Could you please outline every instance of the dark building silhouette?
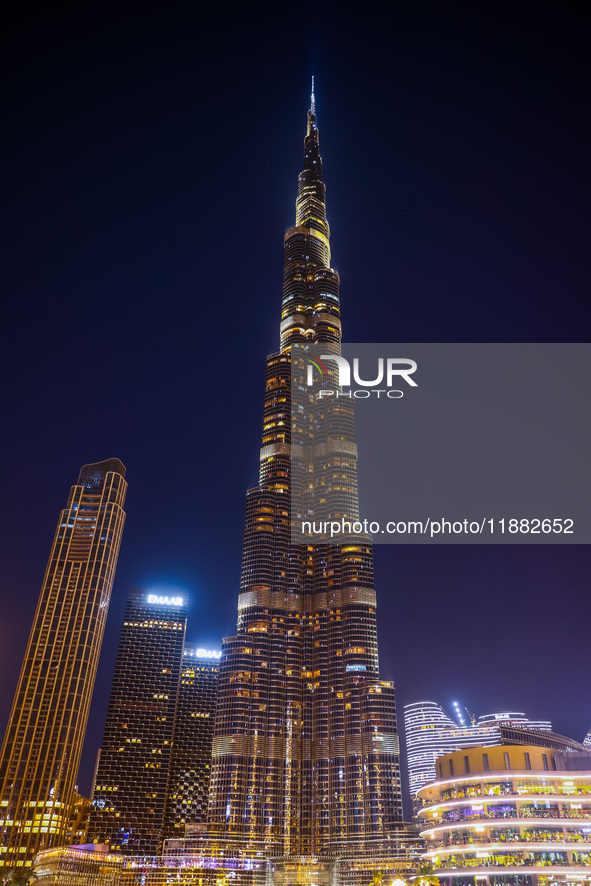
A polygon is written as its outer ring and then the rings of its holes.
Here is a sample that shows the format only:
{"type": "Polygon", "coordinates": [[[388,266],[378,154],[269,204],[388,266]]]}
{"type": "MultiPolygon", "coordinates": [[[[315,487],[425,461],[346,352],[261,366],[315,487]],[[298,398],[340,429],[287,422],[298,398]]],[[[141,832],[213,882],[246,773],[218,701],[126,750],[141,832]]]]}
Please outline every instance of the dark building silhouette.
{"type": "Polygon", "coordinates": [[[82,467],[77,484],[72,486],[66,507],[60,515],[0,756],[0,867],[29,867],[38,850],[60,845],[68,839],[75,785],[125,518],[123,509],[126,493],[125,468],[117,458],[82,467]]]}

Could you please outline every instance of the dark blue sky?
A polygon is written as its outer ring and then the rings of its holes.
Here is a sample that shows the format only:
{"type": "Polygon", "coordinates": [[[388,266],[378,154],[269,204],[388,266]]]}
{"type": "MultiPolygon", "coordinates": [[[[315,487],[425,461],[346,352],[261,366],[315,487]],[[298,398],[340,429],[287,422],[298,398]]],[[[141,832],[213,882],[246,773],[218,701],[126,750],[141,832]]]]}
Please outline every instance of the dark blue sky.
{"type": "MultiPolygon", "coordinates": [[[[339,4],[233,9],[176,3],[20,9],[7,24],[4,51],[3,158],[2,487],[0,581],[3,605],[0,623],[1,725],[8,712],[59,511],[82,464],[117,455],[128,468],[127,519],[80,780],[87,791],[102,728],[125,599],[130,586],[176,586],[191,593],[189,639],[216,644],[235,629],[245,490],[256,483],[266,354],[277,347],[282,273],[282,235],[293,219],[311,73],[316,74],[318,115],[335,267],[340,272],[344,334],[349,341],[573,341],[588,340],[589,209],[587,37],[574,5],[496,4],[485,9],[451,4],[364,5],[362,18],[347,17],[339,4]]],[[[447,705],[456,697],[476,713],[507,707],[552,720],[557,729],[580,739],[591,723],[588,648],[590,554],[588,546],[528,547],[393,546],[375,551],[383,675],[397,681],[399,704],[427,696],[447,705]]]]}

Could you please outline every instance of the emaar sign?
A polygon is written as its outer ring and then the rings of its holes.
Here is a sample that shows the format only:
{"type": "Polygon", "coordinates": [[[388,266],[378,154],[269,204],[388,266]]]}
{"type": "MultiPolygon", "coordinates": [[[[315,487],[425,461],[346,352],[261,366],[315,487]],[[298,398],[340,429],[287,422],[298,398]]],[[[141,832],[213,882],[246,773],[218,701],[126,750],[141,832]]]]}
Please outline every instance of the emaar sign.
{"type": "Polygon", "coordinates": [[[158,604],[168,606],[181,606],[185,603],[183,597],[177,596],[173,597],[165,596],[161,595],[149,594],[147,598],[149,604],[158,604]]]}

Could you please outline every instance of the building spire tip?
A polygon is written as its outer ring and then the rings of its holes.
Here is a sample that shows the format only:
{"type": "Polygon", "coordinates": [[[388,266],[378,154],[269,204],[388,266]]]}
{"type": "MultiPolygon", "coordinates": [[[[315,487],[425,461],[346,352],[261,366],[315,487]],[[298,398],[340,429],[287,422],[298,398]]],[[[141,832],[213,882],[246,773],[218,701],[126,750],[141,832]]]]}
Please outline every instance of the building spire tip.
{"type": "Polygon", "coordinates": [[[315,107],[314,81],[314,75],[312,75],[311,99],[310,104],[310,109],[311,113],[315,115],[316,112],[315,107]]]}

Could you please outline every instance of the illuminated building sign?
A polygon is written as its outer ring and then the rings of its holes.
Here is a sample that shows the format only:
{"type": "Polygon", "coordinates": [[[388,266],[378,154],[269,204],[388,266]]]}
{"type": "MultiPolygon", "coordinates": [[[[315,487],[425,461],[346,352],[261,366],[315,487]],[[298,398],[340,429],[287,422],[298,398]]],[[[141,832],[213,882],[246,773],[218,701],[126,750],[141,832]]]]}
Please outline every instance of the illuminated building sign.
{"type": "Polygon", "coordinates": [[[222,654],[221,651],[215,650],[209,650],[202,648],[196,648],[198,649],[185,650],[183,654],[201,658],[209,658],[220,659],[222,654]]]}
{"type": "Polygon", "coordinates": [[[147,599],[149,604],[158,604],[174,606],[179,606],[183,605],[184,601],[182,597],[173,597],[151,594],[149,594],[147,599]]]}

